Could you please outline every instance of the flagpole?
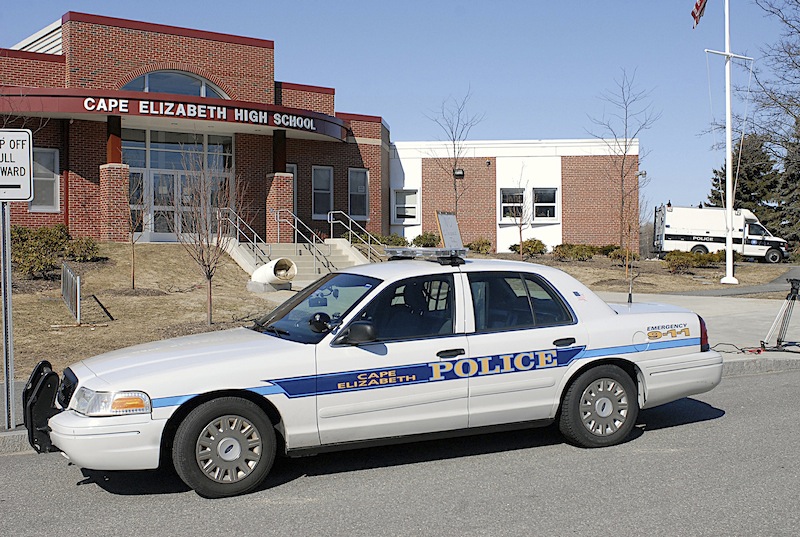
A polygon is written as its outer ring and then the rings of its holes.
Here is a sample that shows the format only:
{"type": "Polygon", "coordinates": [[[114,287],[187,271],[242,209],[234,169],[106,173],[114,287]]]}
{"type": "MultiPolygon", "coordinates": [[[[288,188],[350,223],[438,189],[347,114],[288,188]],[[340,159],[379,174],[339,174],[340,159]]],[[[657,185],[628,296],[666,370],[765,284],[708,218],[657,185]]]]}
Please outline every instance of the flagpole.
{"type": "Polygon", "coordinates": [[[725,72],[726,94],[726,176],[725,205],[727,226],[726,241],[726,275],[719,282],[725,284],[739,284],[733,274],[733,188],[732,173],[733,169],[732,160],[732,122],[731,99],[731,61],[730,32],[730,0],[725,0],[724,8],[725,16],[725,72]]]}

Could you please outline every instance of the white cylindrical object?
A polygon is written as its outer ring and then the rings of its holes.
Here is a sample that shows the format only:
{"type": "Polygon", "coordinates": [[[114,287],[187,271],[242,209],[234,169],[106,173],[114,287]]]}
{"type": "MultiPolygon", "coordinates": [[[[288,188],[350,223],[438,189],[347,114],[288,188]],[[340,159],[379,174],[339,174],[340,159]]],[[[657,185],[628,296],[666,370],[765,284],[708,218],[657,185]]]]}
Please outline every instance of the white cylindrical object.
{"type": "Polygon", "coordinates": [[[260,267],[254,271],[251,277],[251,281],[259,283],[264,283],[269,284],[290,282],[297,275],[297,266],[291,259],[285,258],[278,258],[260,267]]]}

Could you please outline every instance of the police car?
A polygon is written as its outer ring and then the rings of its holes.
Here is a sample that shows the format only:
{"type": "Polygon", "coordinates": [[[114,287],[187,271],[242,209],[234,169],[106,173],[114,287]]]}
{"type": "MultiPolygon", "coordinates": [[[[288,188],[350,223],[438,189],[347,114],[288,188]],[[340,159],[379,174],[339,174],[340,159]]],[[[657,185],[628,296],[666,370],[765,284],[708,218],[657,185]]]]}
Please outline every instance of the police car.
{"type": "Polygon", "coordinates": [[[269,472],[276,454],[299,455],[363,445],[425,439],[433,435],[479,433],[498,428],[538,426],[556,422],[568,442],[588,448],[614,445],[625,440],[635,425],[638,411],[712,389],[721,381],[722,358],[709,347],[704,320],[688,310],[658,304],[607,304],[574,278],[554,268],[515,261],[465,260],[462,251],[393,250],[394,261],[359,266],[325,276],[250,326],[150,343],[100,355],[69,366],[60,379],[46,361],[36,367],[23,395],[30,444],[39,452],[60,451],[77,466],[98,470],[150,470],[170,461],[186,484],[205,497],[224,497],[248,492],[259,486],[269,472]],[[421,256],[434,259],[396,259],[421,256]]]}

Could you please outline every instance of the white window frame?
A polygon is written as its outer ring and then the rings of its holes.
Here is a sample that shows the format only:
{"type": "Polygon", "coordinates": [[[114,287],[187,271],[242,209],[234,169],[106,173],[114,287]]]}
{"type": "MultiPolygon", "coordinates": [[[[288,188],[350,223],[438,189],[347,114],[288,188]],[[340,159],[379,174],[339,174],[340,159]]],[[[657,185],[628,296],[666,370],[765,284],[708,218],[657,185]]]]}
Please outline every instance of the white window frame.
{"type": "Polygon", "coordinates": [[[419,199],[420,193],[418,189],[404,188],[393,190],[392,195],[392,225],[420,225],[420,201],[419,199]],[[416,197],[416,202],[412,205],[405,204],[403,205],[398,205],[397,194],[404,193],[413,193],[416,197]],[[414,207],[416,216],[413,218],[397,218],[397,212],[399,207],[414,207]]]}
{"type": "Polygon", "coordinates": [[[59,158],[59,150],[50,148],[41,148],[33,147],[34,157],[35,162],[35,153],[52,153],[55,170],[53,170],[52,176],[48,176],[36,175],[36,166],[33,166],[34,170],[33,173],[34,193],[36,190],[36,183],[44,181],[52,182],[54,205],[36,205],[33,199],[29,204],[28,212],[43,213],[56,213],[60,212],[60,181],[59,158]]]}
{"type": "Polygon", "coordinates": [[[348,214],[353,220],[362,221],[369,221],[369,214],[370,210],[369,199],[369,171],[365,168],[348,168],[348,214]],[[353,192],[353,185],[352,185],[354,176],[353,172],[363,172],[366,181],[364,194],[353,192]],[[353,214],[351,200],[353,195],[363,196],[365,199],[365,205],[366,214],[353,214]]]}
{"type": "Polygon", "coordinates": [[[312,209],[312,220],[323,220],[327,221],[328,217],[328,212],[333,210],[334,171],[332,166],[312,166],[312,191],[311,195],[312,209]],[[315,181],[317,170],[330,170],[330,187],[328,191],[329,203],[329,209],[323,213],[318,213],[315,201],[316,195],[314,194],[327,192],[325,190],[317,189],[315,181]]]}
{"type": "Polygon", "coordinates": [[[531,201],[532,207],[532,211],[531,216],[533,223],[552,222],[556,222],[560,220],[559,201],[559,189],[555,187],[537,187],[532,189],[532,197],[531,201]],[[555,193],[553,202],[540,203],[536,203],[536,190],[540,191],[545,190],[551,190],[555,193]],[[536,209],[541,206],[553,206],[554,210],[554,216],[550,217],[536,217],[536,209]]]}
{"type": "Polygon", "coordinates": [[[499,189],[499,195],[498,206],[499,210],[498,221],[502,223],[519,223],[519,218],[526,216],[524,211],[527,195],[526,189],[522,187],[504,187],[499,189]],[[522,194],[522,201],[518,203],[503,203],[503,196],[504,192],[508,192],[512,194],[522,194]],[[520,217],[511,217],[505,216],[504,208],[508,206],[515,206],[519,207],[520,217]]]}

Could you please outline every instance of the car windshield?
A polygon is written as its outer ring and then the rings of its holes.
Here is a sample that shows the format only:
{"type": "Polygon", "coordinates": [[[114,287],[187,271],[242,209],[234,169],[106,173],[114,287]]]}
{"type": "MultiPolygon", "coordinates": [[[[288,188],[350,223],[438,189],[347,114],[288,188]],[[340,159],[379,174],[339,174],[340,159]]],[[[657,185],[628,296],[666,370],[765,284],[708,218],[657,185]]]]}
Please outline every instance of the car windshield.
{"type": "Polygon", "coordinates": [[[381,282],[377,279],[358,275],[339,273],[327,275],[308,287],[264,317],[256,321],[251,329],[264,333],[302,343],[318,343],[330,329],[338,325],[346,314],[381,282]]]}

